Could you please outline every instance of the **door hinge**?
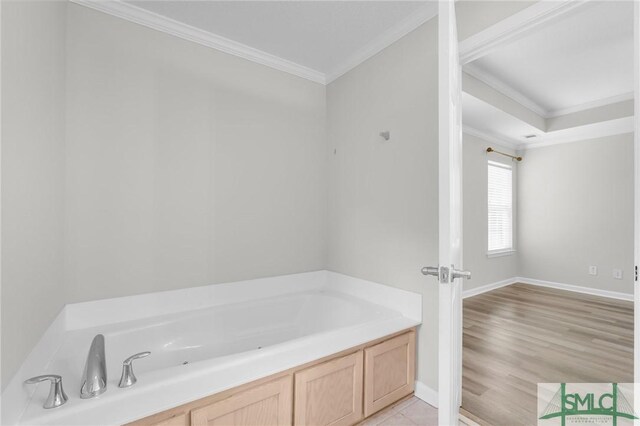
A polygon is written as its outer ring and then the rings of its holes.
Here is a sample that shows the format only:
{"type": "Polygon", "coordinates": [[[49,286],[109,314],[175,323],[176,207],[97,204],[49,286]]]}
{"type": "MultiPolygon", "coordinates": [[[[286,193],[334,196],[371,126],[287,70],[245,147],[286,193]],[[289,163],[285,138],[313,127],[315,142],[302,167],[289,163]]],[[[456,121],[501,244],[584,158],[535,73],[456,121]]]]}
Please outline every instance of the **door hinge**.
{"type": "Polygon", "coordinates": [[[638,267],[637,265],[634,267],[635,271],[635,280],[637,283],[638,279],[638,267]]]}

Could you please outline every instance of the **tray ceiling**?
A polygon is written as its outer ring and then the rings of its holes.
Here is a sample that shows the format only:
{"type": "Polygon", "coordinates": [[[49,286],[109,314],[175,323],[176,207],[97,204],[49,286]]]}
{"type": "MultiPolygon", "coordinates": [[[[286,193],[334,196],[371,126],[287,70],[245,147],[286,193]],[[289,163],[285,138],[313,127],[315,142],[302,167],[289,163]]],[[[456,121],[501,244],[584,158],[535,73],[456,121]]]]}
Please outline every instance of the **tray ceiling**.
{"type": "Polygon", "coordinates": [[[550,21],[542,28],[528,33],[465,66],[466,71],[512,97],[528,99],[530,108],[543,116],[556,116],[589,106],[627,99],[633,91],[633,2],[590,2],[550,21]]]}

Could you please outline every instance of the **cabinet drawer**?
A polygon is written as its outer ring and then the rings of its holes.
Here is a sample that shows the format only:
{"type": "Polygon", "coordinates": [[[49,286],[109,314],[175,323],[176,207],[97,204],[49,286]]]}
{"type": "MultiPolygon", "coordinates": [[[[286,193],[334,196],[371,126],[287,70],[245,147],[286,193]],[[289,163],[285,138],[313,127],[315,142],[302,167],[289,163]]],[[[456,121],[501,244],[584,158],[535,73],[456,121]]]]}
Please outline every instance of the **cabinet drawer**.
{"type": "Polygon", "coordinates": [[[365,349],[364,365],[365,373],[364,398],[364,415],[367,417],[409,394],[414,391],[415,371],[415,332],[412,331],[365,349]]]}
{"type": "Polygon", "coordinates": [[[225,399],[191,411],[191,426],[282,426],[291,425],[292,403],[292,376],[286,376],[270,382],[250,388],[225,399]]]}
{"type": "Polygon", "coordinates": [[[294,421],[295,425],[331,426],[342,426],[351,425],[362,419],[363,354],[362,350],[357,352],[304,370],[295,374],[295,408],[294,421]]]}

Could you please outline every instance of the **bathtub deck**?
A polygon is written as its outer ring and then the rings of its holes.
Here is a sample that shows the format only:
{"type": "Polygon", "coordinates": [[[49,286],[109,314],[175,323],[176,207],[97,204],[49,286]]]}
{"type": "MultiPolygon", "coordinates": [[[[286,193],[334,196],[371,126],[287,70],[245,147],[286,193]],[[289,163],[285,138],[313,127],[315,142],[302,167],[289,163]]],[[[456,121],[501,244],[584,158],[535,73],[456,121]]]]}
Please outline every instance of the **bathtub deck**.
{"type": "Polygon", "coordinates": [[[124,424],[233,389],[271,376],[276,372],[291,371],[343,353],[374,344],[422,324],[422,300],[418,294],[325,271],[260,279],[66,305],[21,367],[23,373],[15,377],[3,393],[3,402],[12,401],[2,413],[12,424],[86,426],[86,418],[99,418],[103,424],[124,424]],[[79,389],[88,346],[97,333],[105,335],[107,350],[107,371],[120,371],[122,359],[135,352],[150,351],[153,355],[135,365],[139,383],[134,390],[113,387],[100,398],[91,401],[81,400],[77,394],[68,391],[69,403],[57,410],[43,410],[42,405],[49,391],[45,386],[37,386],[32,398],[24,391],[22,381],[33,375],[26,372],[38,371],[63,375],[66,389],[79,389]]]}

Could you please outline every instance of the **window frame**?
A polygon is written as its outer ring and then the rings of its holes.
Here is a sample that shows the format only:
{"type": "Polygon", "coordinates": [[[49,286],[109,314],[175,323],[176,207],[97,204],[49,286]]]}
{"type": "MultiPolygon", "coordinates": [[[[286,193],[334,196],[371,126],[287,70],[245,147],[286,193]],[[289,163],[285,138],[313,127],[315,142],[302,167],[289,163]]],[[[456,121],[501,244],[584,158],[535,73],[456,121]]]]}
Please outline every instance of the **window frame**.
{"type": "Polygon", "coordinates": [[[487,174],[486,185],[487,194],[486,199],[486,213],[487,215],[485,223],[487,227],[486,238],[487,238],[485,246],[488,258],[492,258],[513,255],[516,251],[516,211],[515,206],[516,196],[515,192],[516,188],[515,181],[516,176],[515,172],[515,168],[513,164],[508,164],[503,162],[492,160],[487,160],[485,169],[487,174]],[[491,166],[496,167],[500,167],[511,171],[511,247],[489,250],[489,170],[491,166]]]}

